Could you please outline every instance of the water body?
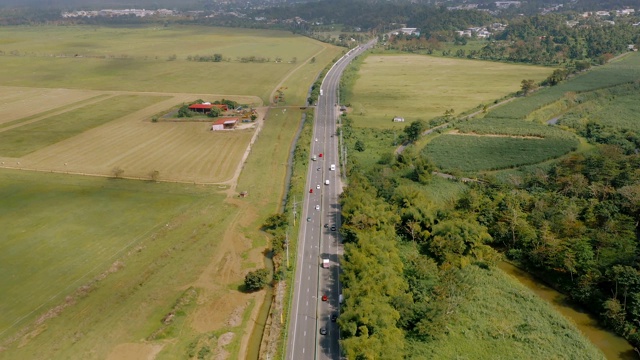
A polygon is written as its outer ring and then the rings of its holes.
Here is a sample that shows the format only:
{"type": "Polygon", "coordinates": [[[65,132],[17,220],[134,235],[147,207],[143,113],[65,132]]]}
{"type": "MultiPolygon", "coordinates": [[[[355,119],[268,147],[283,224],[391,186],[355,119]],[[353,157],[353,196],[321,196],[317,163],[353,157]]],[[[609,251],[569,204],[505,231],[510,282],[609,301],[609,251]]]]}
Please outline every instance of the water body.
{"type": "Polygon", "coordinates": [[[576,306],[567,302],[566,296],[546,285],[527,272],[512,265],[506,262],[500,262],[498,267],[508,274],[514,277],[522,284],[531,290],[537,295],[549,303],[559,312],[564,316],[572,321],[583,334],[596,346],[602,351],[608,360],[636,360],[640,358],[632,346],[628,341],[612,332],[606,330],[599,326],[596,318],[592,314],[588,313],[576,306]]]}

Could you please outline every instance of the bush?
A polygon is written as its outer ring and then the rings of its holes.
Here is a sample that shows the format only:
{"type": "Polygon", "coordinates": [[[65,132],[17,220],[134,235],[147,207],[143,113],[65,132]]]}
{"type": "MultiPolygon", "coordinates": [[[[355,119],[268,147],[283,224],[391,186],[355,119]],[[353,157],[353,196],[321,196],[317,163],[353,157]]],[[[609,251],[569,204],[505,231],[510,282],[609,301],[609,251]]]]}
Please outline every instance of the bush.
{"type": "Polygon", "coordinates": [[[263,289],[269,282],[269,271],[265,269],[261,269],[249,272],[245,277],[244,285],[248,291],[257,291],[263,289]]]}

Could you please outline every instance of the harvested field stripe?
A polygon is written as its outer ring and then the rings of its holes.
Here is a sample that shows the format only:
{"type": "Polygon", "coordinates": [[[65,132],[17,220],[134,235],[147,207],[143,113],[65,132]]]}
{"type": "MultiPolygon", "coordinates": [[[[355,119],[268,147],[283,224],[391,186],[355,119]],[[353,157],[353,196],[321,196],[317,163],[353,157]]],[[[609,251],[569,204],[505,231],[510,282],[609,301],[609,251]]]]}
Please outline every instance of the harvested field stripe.
{"type": "Polygon", "coordinates": [[[4,123],[0,123],[0,132],[9,130],[16,127],[22,125],[33,122],[32,120],[38,121],[49,117],[53,115],[57,115],[82,106],[88,105],[112,96],[113,95],[107,94],[101,94],[82,101],[77,102],[63,106],[59,107],[55,109],[43,112],[30,116],[23,118],[18,119],[4,123]]]}
{"type": "Polygon", "coordinates": [[[0,155],[11,157],[19,157],[74,136],[92,128],[102,125],[132,112],[142,109],[166,99],[166,97],[154,96],[120,95],[67,112],[52,116],[48,118],[0,133],[0,155]]]}

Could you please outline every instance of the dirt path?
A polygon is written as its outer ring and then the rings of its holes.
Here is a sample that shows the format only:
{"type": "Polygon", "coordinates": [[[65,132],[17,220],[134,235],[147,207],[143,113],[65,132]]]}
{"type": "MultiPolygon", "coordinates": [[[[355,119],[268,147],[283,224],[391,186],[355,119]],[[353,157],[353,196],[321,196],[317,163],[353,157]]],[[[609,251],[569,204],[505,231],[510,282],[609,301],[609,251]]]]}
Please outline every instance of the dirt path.
{"type": "MultiPolygon", "coordinates": [[[[305,65],[311,60],[311,58],[314,58],[323,52],[327,50],[328,47],[323,44],[325,43],[321,43],[323,47],[323,49],[318,52],[312,56],[312,57],[303,62],[298,66],[293,69],[288,73],[282,79],[276,86],[271,93],[269,98],[269,102],[271,103],[275,96],[276,91],[281,88],[284,83],[289,77],[300,69],[305,65]]],[[[274,105],[276,104],[271,104],[274,105]]]]}

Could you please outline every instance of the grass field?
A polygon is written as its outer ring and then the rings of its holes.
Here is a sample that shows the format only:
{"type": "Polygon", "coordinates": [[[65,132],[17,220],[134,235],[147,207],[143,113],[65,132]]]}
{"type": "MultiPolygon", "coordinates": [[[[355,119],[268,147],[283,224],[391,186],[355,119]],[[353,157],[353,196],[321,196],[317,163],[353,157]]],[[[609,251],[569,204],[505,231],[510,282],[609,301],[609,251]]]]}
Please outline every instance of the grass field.
{"type": "Polygon", "coordinates": [[[8,348],[0,354],[0,359],[28,358],[34,359],[99,358],[121,359],[134,354],[144,357],[156,352],[158,359],[185,358],[189,352],[207,347],[216,352],[218,338],[225,336],[231,340],[224,350],[230,352],[230,358],[245,358],[248,335],[261,293],[243,294],[238,290],[245,272],[262,265],[267,238],[259,229],[265,217],[277,211],[284,188],[286,161],[300,117],[300,111],[278,111],[279,115],[270,114],[241,175],[238,188],[250,190],[250,196],[241,200],[236,197],[226,199],[212,187],[183,184],[157,183],[8,170],[0,170],[1,225],[13,229],[1,237],[0,246],[6,259],[1,259],[3,273],[8,274],[0,284],[0,291],[17,296],[1,308],[12,317],[4,317],[2,331],[15,319],[34,311],[16,325],[32,324],[26,328],[17,325],[0,335],[0,345],[8,348]],[[193,287],[197,297],[178,309],[174,322],[164,326],[162,320],[186,295],[189,287],[193,287]],[[54,315],[42,324],[33,321],[47,312],[54,315]],[[67,305],[62,311],[47,311],[60,304],[67,305]],[[91,281],[106,273],[106,277],[97,282],[91,281]]]}
{"type": "Polygon", "coordinates": [[[396,128],[404,128],[408,123],[393,123],[391,121],[394,116],[402,116],[408,122],[418,119],[427,120],[444,114],[445,110],[454,109],[455,113],[466,111],[484,103],[488,103],[520,89],[520,81],[525,78],[540,81],[550,74],[552,69],[543,67],[529,66],[414,55],[370,55],[364,60],[351,91],[352,95],[347,101],[352,105],[353,110],[350,115],[353,119],[355,127],[396,128]]]}
{"type": "Polygon", "coordinates": [[[20,157],[61,141],[68,139],[81,133],[120,118],[131,113],[145,108],[167,99],[167,97],[151,96],[121,95],[113,97],[60,114],[49,117],[42,120],[0,132],[0,156],[9,157],[20,157]]]}
{"type": "MultiPolygon", "coordinates": [[[[322,55],[328,48],[332,58],[340,50],[336,47],[283,31],[269,31],[233,28],[221,28],[173,25],[169,27],[113,27],[71,26],[3,27],[0,32],[0,83],[6,86],[134,91],[199,93],[258,96],[265,102],[269,101],[269,93],[287,74],[312,57],[322,55]],[[210,56],[216,53],[222,54],[224,58],[230,60],[216,63],[187,61],[187,56],[204,55],[210,56]],[[240,63],[237,58],[250,56],[270,58],[270,63],[240,63]],[[276,56],[282,58],[283,62],[275,63],[276,56]],[[168,60],[175,55],[175,60],[168,60]]],[[[316,73],[327,63],[318,58],[315,63],[306,65],[307,71],[316,73]]],[[[306,89],[292,89],[292,94],[306,89]]]]}
{"type": "Polygon", "coordinates": [[[502,136],[466,136],[458,134],[444,134],[433,139],[423,150],[427,156],[443,171],[459,170],[463,172],[501,169],[538,163],[549,159],[558,157],[576,149],[578,143],[577,139],[566,138],[562,137],[532,138],[502,136]]]}
{"type": "MultiPolygon", "coordinates": [[[[75,292],[80,286],[89,284],[100,274],[111,268],[114,273],[135,271],[163,260],[148,256],[147,252],[165,251],[182,243],[174,237],[166,238],[177,224],[177,215],[191,212],[194,207],[202,207],[204,197],[208,203],[221,203],[222,197],[203,188],[131,181],[2,170],[0,178],[0,196],[2,200],[0,224],[5,230],[0,236],[0,267],[4,275],[0,281],[0,290],[4,295],[0,307],[4,315],[0,321],[0,339],[7,340],[22,326],[34,320],[75,292]]],[[[110,296],[114,304],[121,302],[127,289],[121,282],[110,296]]],[[[106,315],[94,310],[86,314],[88,320],[106,315]]],[[[150,276],[142,271],[137,276],[141,287],[148,280],[140,278],[150,276]]],[[[87,294],[76,295],[77,302],[87,294]]],[[[93,290],[90,286],[84,290],[88,293],[93,290]]]]}
{"type": "Polygon", "coordinates": [[[597,67],[568,81],[563,82],[555,86],[542,89],[524,98],[520,98],[504,105],[500,106],[489,112],[488,116],[493,117],[516,118],[523,119],[536,110],[542,107],[560,99],[568,92],[583,92],[640,80],[640,54],[636,53],[630,53],[622,58],[606,65],[597,67]]]}
{"type": "Polygon", "coordinates": [[[409,342],[409,353],[413,354],[412,359],[508,360],[525,359],[604,359],[604,355],[578,331],[575,326],[557,312],[548,304],[499,269],[483,270],[475,266],[468,266],[462,271],[471,285],[471,296],[457,308],[452,322],[447,325],[448,332],[435,341],[409,342]]]}
{"type": "MultiPolygon", "coordinates": [[[[230,179],[253,133],[253,129],[218,132],[209,131],[209,122],[150,122],[153,116],[178,104],[201,98],[212,100],[219,99],[200,94],[154,94],[119,92],[105,92],[95,96],[88,100],[81,98],[76,102],[22,119],[13,120],[14,124],[0,129],[0,160],[5,167],[108,176],[112,175],[113,168],[118,167],[124,170],[123,176],[136,178],[149,179],[150,172],[159,171],[158,179],[163,180],[206,183],[224,182],[230,179]]],[[[242,103],[253,103],[261,101],[255,97],[226,97],[242,103]]]]}

